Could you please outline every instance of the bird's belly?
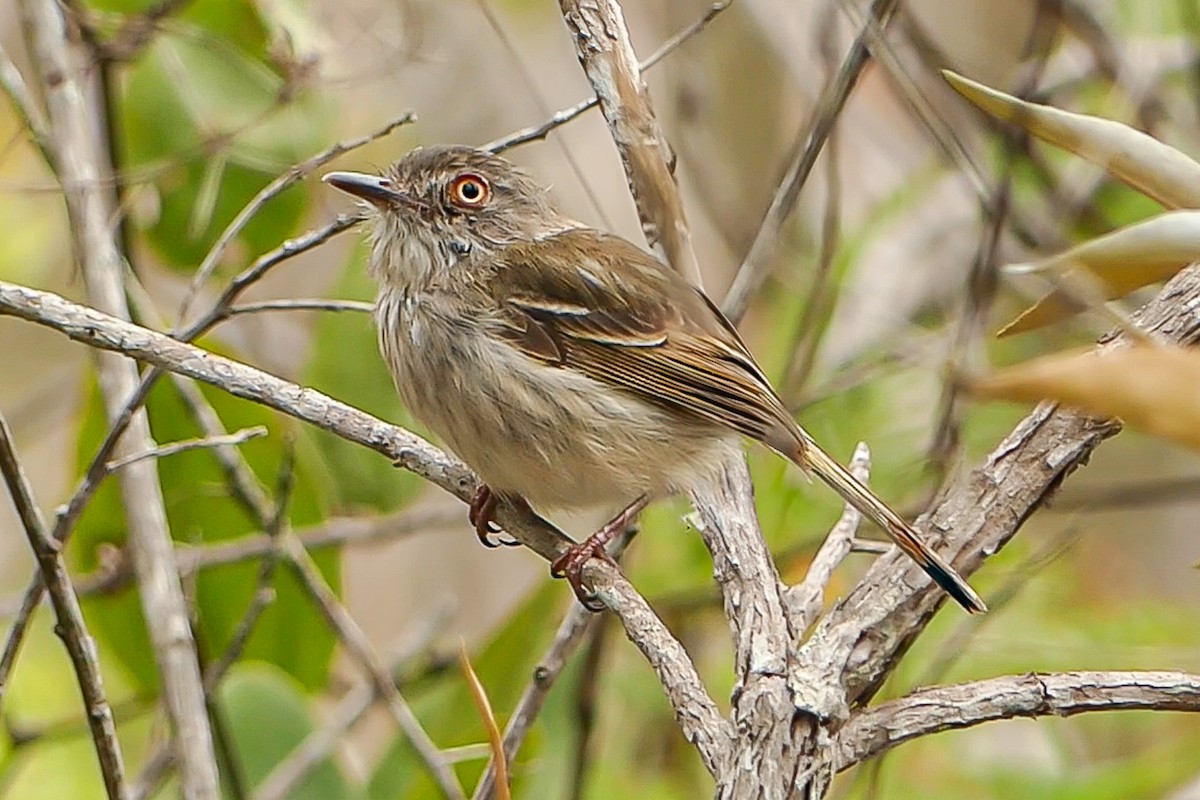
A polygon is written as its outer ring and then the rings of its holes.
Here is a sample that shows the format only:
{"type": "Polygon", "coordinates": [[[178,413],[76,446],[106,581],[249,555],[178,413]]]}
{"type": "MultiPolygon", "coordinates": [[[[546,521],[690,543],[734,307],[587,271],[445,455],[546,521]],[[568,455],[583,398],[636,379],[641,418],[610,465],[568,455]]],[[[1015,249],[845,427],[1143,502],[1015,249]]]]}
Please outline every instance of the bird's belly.
{"type": "Polygon", "coordinates": [[[707,475],[741,446],[737,434],[701,421],[685,421],[624,392],[611,388],[571,369],[545,365],[482,333],[423,330],[400,351],[384,352],[392,364],[398,388],[410,411],[436,434],[494,490],[519,494],[541,509],[578,508],[627,502],[644,492],[660,496],[685,489],[707,475]]]}

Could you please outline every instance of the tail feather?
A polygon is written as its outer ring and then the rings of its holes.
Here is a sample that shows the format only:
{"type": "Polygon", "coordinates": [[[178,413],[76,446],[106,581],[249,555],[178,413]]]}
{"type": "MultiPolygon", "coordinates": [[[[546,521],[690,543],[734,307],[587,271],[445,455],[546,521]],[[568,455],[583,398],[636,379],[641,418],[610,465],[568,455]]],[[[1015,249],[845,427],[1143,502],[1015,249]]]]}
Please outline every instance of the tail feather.
{"type": "Polygon", "coordinates": [[[806,439],[793,458],[800,466],[813,472],[858,511],[881,527],[901,550],[921,567],[937,584],[970,613],[981,613],[987,610],[986,604],[964,579],[942,558],[919,539],[915,530],[843,466],[813,442],[806,439]]]}

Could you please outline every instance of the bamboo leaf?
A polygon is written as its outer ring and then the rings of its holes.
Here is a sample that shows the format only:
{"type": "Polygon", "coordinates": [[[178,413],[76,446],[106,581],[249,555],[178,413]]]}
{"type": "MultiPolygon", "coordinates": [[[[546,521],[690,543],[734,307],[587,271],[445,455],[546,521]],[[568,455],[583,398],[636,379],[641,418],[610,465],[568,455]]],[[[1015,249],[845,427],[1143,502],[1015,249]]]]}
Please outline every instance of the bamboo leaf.
{"type": "MultiPolygon", "coordinates": [[[[1116,299],[1144,286],[1169,278],[1189,263],[1200,260],[1200,211],[1186,210],[1169,212],[1096,238],[1041,261],[1007,266],[1004,270],[1011,274],[1056,273],[1068,283],[1084,269],[1099,281],[1094,281],[1105,299],[1116,299]]],[[[1056,290],[1040,300],[1002,328],[997,335],[1002,336],[1025,332],[1062,320],[1083,310],[1081,303],[1063,290],[1056,290]]]]}

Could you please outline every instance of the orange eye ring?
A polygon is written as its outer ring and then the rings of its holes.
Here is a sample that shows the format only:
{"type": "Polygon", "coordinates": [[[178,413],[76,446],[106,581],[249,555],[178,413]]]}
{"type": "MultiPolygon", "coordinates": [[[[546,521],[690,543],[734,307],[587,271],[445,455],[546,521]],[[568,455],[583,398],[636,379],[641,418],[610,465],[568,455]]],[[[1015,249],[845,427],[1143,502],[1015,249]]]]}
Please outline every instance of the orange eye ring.
{"type": "Polygon", "coordinates": [[[473,173],[466,173],[455,178],[450,185],[449,190],[450,199],[457,206],[468,209],[476,209],[482,207],[490,200],[491,192],[490,186],[487,180],[481,176],[473,173]]]}

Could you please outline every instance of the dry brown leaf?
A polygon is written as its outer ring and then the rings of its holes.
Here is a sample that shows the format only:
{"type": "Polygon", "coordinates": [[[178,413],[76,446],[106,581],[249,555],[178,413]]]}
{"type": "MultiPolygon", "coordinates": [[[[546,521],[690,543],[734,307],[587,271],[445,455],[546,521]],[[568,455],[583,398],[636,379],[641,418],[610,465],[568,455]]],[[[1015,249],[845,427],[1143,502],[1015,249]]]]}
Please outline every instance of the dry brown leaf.
{"type": "MultiPolygon", "coordinates": [[[[1189,263],[1200,260],[1200,211],[1171,211],[1101,236],[1038,262],[1008,266],[1004,270],[1011,274],[1040,273],[1058,273],[1066,282],[1084,270],[1099,280],[1096,284],[1105,301],[1121,297],[1138,288],[1169,278],[1189,263]]],[[[1004,336],[1028,331],[1059,321],[1085,309],[1068,291],[1056,290],[1040,300],[1002,328],[997,335],[1004,336]]]]}
{"type": "Polygon", "coordinates": [[[972,382],[971,391],[981,397],[1022,402],[1054,400],[1098,416],[1118,417],[1131,427],[1200,451],[1200,349],[1140,345],[1100,351],[1094,349],[1050,355],[1011,367],[972,382]]]}
{"type": "Polygon", "coordinates": [[[1035,136],[1065,149],[1101,167],[1114,176],[1169,208],[1200,208],[1200,164],[1182,152],[1124,124],[1111,120],[1068,112],[1052,107],[1027,102],[968,79],[948,70],[943,70],[943,75],[953,88],[978,107],[999,119],[1015,124],[1035,136]]]}

